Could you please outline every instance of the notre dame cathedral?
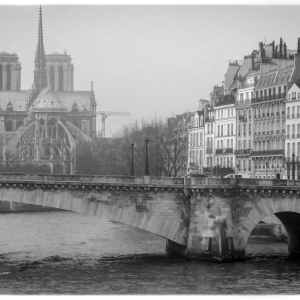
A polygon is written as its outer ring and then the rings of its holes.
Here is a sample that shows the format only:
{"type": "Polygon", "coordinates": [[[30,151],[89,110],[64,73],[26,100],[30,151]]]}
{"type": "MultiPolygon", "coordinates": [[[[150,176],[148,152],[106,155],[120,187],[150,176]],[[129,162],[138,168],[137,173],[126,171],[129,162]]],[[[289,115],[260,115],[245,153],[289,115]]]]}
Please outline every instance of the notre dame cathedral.
{"type": "Polygon", "coordinates": [[[2,157],[2,164],[8,160],[21,164],[32,164],[38,166],[47,165],[52,173],[76,173],[76,145],[81,142],[89,141],[96,136],[96,103],[92,85],[90,91],[74,91],[73,81],[74,67],[71,61],[71,56],[64,52],[63,54],[55,52],[47,55],[44,50],[42,19],[42,10],[40,6],[37,49],[35,55],[34,82],[30,90],[21,90],[21,64],[18,60],[18,55],[5,52],[0,52],[0,145],[2,157]]]}

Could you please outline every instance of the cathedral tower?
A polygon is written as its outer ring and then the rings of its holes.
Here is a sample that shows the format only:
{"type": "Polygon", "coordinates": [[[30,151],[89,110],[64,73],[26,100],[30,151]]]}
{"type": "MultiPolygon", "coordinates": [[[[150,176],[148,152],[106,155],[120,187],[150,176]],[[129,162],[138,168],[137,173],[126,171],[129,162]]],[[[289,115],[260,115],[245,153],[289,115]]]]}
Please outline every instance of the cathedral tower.
{"type": "Polygon", "coordinates": [[[34,93],[33,98],[35,99],[43,88],[47,86],[47,79],[46,62],[46,58],[44,50],[43,38],[42,17],[42,10],[40,5],[39,21],[39,25],[38,38],[37,46],[34,64],[35,62],[34,79],[34,93]]]}

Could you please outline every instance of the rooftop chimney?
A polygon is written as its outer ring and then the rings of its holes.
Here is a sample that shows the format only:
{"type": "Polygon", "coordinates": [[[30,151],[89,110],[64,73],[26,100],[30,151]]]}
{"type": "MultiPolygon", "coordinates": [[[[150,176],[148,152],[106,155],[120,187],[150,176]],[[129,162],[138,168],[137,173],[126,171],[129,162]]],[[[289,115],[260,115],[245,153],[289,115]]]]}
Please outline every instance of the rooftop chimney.
{"type": "Polygon", "coordinates": [[[281,59],[282,57],[282,38],[280,38],[280,42],[279,51],[279,57],[277,58],[281,59]]]}

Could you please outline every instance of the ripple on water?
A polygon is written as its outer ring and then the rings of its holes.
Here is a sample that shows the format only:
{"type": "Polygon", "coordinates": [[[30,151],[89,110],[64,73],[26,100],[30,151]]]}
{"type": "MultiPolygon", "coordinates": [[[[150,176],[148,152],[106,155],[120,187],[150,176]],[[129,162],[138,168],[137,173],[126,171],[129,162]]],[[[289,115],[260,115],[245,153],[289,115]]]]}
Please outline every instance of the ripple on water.
{"type": "MultiPolygon", "coordinates": [[[[167,256],[165,252],[165,240],[147,232],[117,223],[111,223],[100,219],[67,212],[39,213],[0,215],[1,250],[0,261],[0,294],[160,294],[274,294],[278,293],[293,294],[300,292],[300,262],[291,258],[286,254],[279,253],[260,254],[256,251],[261,245],[250,245],[251,255],[248,251],[248,259],[244,262],[221,264],[193,261],[167,256]]],[[[287,245],[268,245],[267,250],[271,247],[283,248],[287,245]]]]}

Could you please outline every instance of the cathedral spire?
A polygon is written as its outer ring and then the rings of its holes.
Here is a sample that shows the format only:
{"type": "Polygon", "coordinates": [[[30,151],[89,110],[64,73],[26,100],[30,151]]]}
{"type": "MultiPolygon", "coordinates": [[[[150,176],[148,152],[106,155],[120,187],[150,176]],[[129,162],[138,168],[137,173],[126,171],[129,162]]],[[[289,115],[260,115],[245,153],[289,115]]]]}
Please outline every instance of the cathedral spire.
{"type": "Polygon", "coordinates": [[[39,22],[38,37],[37,46],[34,64],[35,62],[34,79],[34,98],[36,98],[42,89],[47,86],[47,81],[46,60],[43,39],[42,15],[42,9],[40,5],[39,16],[39,22]]]}

